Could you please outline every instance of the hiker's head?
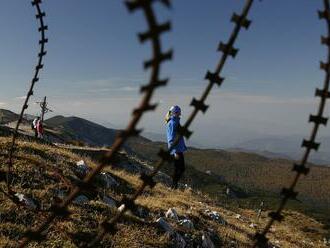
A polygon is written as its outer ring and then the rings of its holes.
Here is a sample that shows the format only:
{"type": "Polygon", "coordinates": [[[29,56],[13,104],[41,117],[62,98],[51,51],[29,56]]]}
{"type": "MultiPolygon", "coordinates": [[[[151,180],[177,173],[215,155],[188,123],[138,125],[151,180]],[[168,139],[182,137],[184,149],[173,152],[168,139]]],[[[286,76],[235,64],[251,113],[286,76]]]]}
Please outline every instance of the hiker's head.
{"type": "Polygon", "coordinates": [[[167,113],[165,117],[165,123],[169,123],[168,122],[171,118],[173,116],[177,116],[178,118],[181,114],[181,110],[179,106],[175,105],[171,107],[167,113]]]}
{"type": "Polygon", "coordinates": [[[171,116],[180,116],[181,114],[181,108],[179,106],[175,105],[171,107],[170,110],[171,116]]]}

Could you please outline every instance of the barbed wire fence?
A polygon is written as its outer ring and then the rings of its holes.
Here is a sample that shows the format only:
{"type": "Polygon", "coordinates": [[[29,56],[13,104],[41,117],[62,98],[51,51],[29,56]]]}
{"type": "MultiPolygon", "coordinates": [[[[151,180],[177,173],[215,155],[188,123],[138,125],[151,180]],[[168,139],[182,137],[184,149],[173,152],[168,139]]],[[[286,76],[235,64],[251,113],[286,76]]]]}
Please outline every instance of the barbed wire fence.
{"type": "MultiPolygon", "coordinates": [[[[159,80],[160,64],[164,61],[172,58],[172,50],[166,53],[162,53],[159,36],[163,32],[170,30],[170,22],[160,25],[156,21],[152,6],[155,1],[149,0],[138,0],[126,2],[127,7],[131,12],[138,9],[142,9],[149,25],[150,30],[144,33],[139,34],[140,41],[143,42],[150,39],[153,46],[153,59],[145,62],[143,67],[147,68],[152,67],[152,72],[150,78],[149,84],[140,88],[145,94],[139,107],[133,111],[133,117],[126,129],[117,138],[114,143],[110,152],[105,155],[101,164],[94,169],[81,181],[59,205],[53,205],[52,209],[52,213],[46,221],[35,230],[28,230],[19,246],[23,247],[33,240],[40,240],[44,239],[42,234],[57,216],[66,217],[71,214],[67,209],[68,206],[79,193],[83,189],[90,187],[94,177],[114,158],[115,154],[129,137],[138,135],[141,131],[136,129],[137,124],[144,112],[154,110],[157,106],[154,104],[150,104],[151,97],[155,88],[166,85],[167,80],[159,80]]],[[[200,99],[193,98],[191,105],[194,109],[184,126],[180,128],[179,132],[172,146],[166,151],[161,149],[158,154],[161,158],[150,175],[144,174],[141,175],[142,184],[131,197],[124,196],[121,202],[121,206],[114,217],[109,222],[105,221],[100,225],[101,227],[96,238],[88,244],[89,248],[93,246],[102,239],[105,234],[110,233],[114,233],[116,224],[127,210],[132,210],[136,208],[135,201],[142,193],[146,186],[153,188],[156,184],[153,178],[161,168],[165,162],[173,162],[170,152],[182,136],[189,138],[193,132],[188,129],[199,111],[205,113],[208,107],[204,102],[212,89],[214,84],[220,86],[225,78],[219,77],[229,55],[234,58],[239,50],[234,47],[234,43],[242,27],[248,29],[251,22],[246,18],[254,0],[247,0],[241,15],[234,13],[231,20],[236,24],[234,29],[227,43],[220,42],[218,49],[223,54],[216,68],[214,73],[208,71],[205,77],[209,82],[200,99]]],[[[170,7],[170,1],[166,0],[160,0],[165,6],[170,7]]]]}
{"type": "MultiPolygon", "coordinates": [[[[41,9],[42,0],[33,0],[31,3],[36,11],[35,17],[39,23],[38,30],[40,33],[38,58],[39,58],[35,67],[35,71],[32,79],[19,116],[13,132],[8,130],[8,136],[12,136],[9,148],[7,153],[0,153],[0,156],[8,158],[6,176],[7,190],[0,188],[2,194],[19,208],[22,208],[26,211],[34,212],[36,215],[45,217],[45,215],[50,211],[39,206],[38,205],[35,209],[30,207],[20,200],[15,191],[11,188],[12,174],[12,168],[16,160],[23,160],[29,162],[34,165],[40,170],[48,171],[52,172],[54,178],[59,182],[68,188],[72,188],[72,185],[70,181],[66,179],[63,173],[60,169],[41,162],[36,159],[27,156],[15,154],[16,142],[18,138],[29,141],[37,141],[36,139],[32,139],[28,136],[20,135],[19,128],[23,121],[25,112],[28,108],[28,104],[30,99],[34,94],[36,84],[39,80],[40,71],[44,68],[43,59],[46,54],[47,54],[45,44],[48,43],[48,38],[46,38],[46,31],[49,29],[44,20],[46,13],[41,9]]],[[[38,140],[39,142],[48,144],[49,145],[53,145],[51,143],[38,140]]]]}
{"type": "Polygon", "coordinates": [[[20,114],[13,132],[11,144],[8,151],[7,174],[6,178],[7,182],[7,194],[12,195],[10,184],[11,184],[11,175],[13,164],[13,157],[15,150],[16,146],[16,142],[19,132],[19,127],[23,120],[24,112],[28,109],[28,105],[30,98],[33,94],[34,89],[35,85],[39,80],[39,75],[42,68],[43,70],[43,59],[47,52],[46,53],[45,44],[49,41],[46,37],[46,29],[47,31],[49,26],[45,25],[44,18],[46,16],[45,12],[41,9],[42,0],[34,0],[30,3],[36,8],[36,18],[39,23],[38,31],[40,32],[40,38],[39,42],[40,48],[38,55],[38,59],[39,58],[35,67],[35,71],[33,77],[31,81],[30,87],[25,98],[20,114]]]}
{"type": "MultiPolygon", "coordinates": [[[[172,49],[164,53],[162,49],[160,35],[170,30],[171,26],[170,22],[159,24],[154,13],[153,4],[158,2],[167,8],[171,7],[170,0],[132,0],[125,3],[130,12],[142,10],[147,21],[149,30],[138,35],[140,42],[151,41],[153,54],[151,59],[144,63],[144,69],[151,69],[149,83],[141,87],[141,91],[144,95],[138,107],[133,110],[132,118],[124,131],[115,140],[110,151],[103,158],[100,164],[89,173],[83,180],[79,181],[66,198],[59,204],[54,204],[48,211],[49,215],[45,222],[35,229],[28,229],[18,246],[23,247],[32,241],[46,240],[44,233],[57,217],[67,217],[71,214],[67,208],[83,189],[87,189],[92,186],[93,180],[97,174],[101,172],[104,167],[111,163],[122,146],[130,137],[137,135],[142,131],[136,128],[140,120],[146,112],[156,110],[157,104],[151,104],[152,97],[156,88],[167,85],[168,79],[160,79],[160,71],[162,63],[172,58],[172,49]]],[[[199,112],[205,113],[209,106],[205,103],[214,85],[221,86],[223,82],[222,71],[229,56],[235,59],[238,50],[233,46],[242,28],[248,29],[252,21],[246,19],[255,0],[247,0],[240,14],[234,13],[231,19],[235,26],[227,43],[220,42],[218,48],[222,55],[214,71],[207,71],[205,79],[209,82],[199,99],[193,98],[190,105],[194,108],[184,125],[180,129],[173,145],[166,150],[160,150],[158,154],[160,159],[155,165],[152,173],[140,175],[141,184],[130,197],[124,196],[116,213],[112,218],[101,222],[97,237],[85,246],[93,247],[108,234],[114,234],[116,230],[116,225],[126,211],[137,209],[135,201],[143,192],[146,187],[152,188],[157,184],[153,179],[165,163],[173,163],[171,152],[181,137],[189,139],[192,134],[189,128],[199,112]]],[[[282,190],[283,198],[278,209],[270,214],[271,219],[262,232],[256,233],[254,247],[266,247],[268,242],[266,236],[275,221],[282,221],[284,217],[281,214],[288,200],[296,198],[297,194],[294,190],[301,176],[310,173],[306,165],[310,154],[312,150],[317,150],[320,144],[315,142],[320,125],[327,125],[327,119],[323,115],[327,99],[330,95],[329,89],[330,73],[330,9],[328,0],[323,0],[325,11],[319,11],[319,17],[327,22],[328,36],[321,39],[322,43],[328,47],[328,57],[326,63],[321,62],[321,67],[325,72],[324,89],[317,89],[315,95],[320,98],[318,113],[310,116],[309,121],[315,123],[309,140],[303,140],[302,146],[306,148],[300,163],[294,165],[293,171],[295,171],[296,175],[290,187],[282,190]]],[[[23,119],[24,112],[28,107],[29,98],[33,95],[33,89],[39,78],[39,73],[43,66],[42,61],[46,54],[45,45],[48,41],[44,34],[47,29],[42,18],[46,15],[40,8],[41,0],[34,0],[31,4],[37,8],[37,18],[40,22],[39,30],[41,34],[39,59],[32,82],[20,114],[20,118],[16,126],[9,152],[7,179],[8,192],[10,193],[10,172],[13,162],[15,147],[19,126],[23,119]]],[[[59,172],[58,177],[64,180],[59,172]]]]}
{"type": "Polygon", "coordinates": [[[141,91],[144,95],[138,107],[133,110],[133,115],[126,129],[118,135],[113,144],[111,151],[107,153],[100,164],[95,168],[82,180],[76,186],[62,202],[61,204],[53,205],[51,209],[52,213],[43,224],[39,226],[36,230],[28,230],[25,234],[20,244],[20,247],[25,247],[31,240],[39,241],[45,238],[41,233],[46,230],[49,225],[53,222],[56,217],[66,217],[70,215],[70,213],[67,209],[68,205],[74,200],[81,190],[90,188],[96,175],[101,172],[102,169],[113,160],[116,154],[127,140],[130,137],[138,135],[141,131],[137,129],[137,125],[145,112],[154,110],[158,105],[150,103],[155,90],[159,87],[167,85],[168,79],[160,79],[160,74],[161,64],[166,61],[172,59],[173,50],[163,52],[161,44],[160,35],[165,32],[171,30],[171,25],[169,21],[163,24],[158,24],[153,9],[152,3],[159,2],[169,9],[171,5],[169,0],[136,0],[134,1],[127,1],[126,5],[129,11],[132,12],[138,9],[142,9],[148,24],[149,30],[138,35],[141,44],[151,39],[153,53],[152,58],[144,62],[144,69],[151,69],[150,79],[148,84],[141,87],[141,91]]]}
{"type": "Polygon", "coordinates": [[[221,58],[214,72],[207,71],[205,78],[209,82],[203,93],[199,100],[193,98],[190,105],[195,108],[194,109],[183,126],[179,128],[178,133],[175,138],[173,144],[169,147],[167,151],[160,149],[158,154],[161,158],[155,166],[153,171],[149,175],[145,174],[141,174],[140,178],[142,182],[140,186],[131,197],[123,197],[121,206],[118,209],[117,214],[109,221],[106,220],[101,223],[101,227],[96,238],[89,243],[87,247],[93,247],[108,233],[115,233],[116,231],[115,225],[128,209],[132,211],[137,210],[137,206],[134,201],[143,193],[144,189],[148,186],[152,189],[157,183],[152,179],[160,170],[164,164],[173,162],[173,157],[171,156],[171,152],[183,136],[188,139],[189,139],[193,132],[189,130],[189,127],[197,115],[200,110],[203,114],[207,111],[208,107],[205,102],[210,92],[215,84],[220,87],[224,79],[220,75],[228,57],[236,58],[235,57],[238,51],[234,46],[236,40],[241,29],[243,28],[248,29],[251,23],[252,22],[246,18],[253,3],[253,0],[247,0],[240,15],[235,13],[232,16],[231,21],[235,23],[235,26],[227,43],[220,42],[217,50],[222,52],[221,58]]]}
{"type": "Polygon", "coordinates": [[[301,146],[305,148],[305,150],[299,163],[294,165],[292,169],[296,174],[292,182],[288,188],[282,188],[281,194],[283,197],[277,210],[269,213],[270,220],[262,231],[256,233],[254,247],[267,247],[268,239],[266,236],[275,222],[279,222],[283,221],[284,217],[282,213],[288,201],[297,197],[298,193],[295,189],[298,182],[302,175],[308,175],[311,169],[307,167],[308,160],[311,152],[313,150],[317,151],[320,145],[321,144],[316,142],[318,131],[321,125],[327,126],[328,118],[323,116],[326,105],[326,101],[330,96],[329,88],[330,82],[330,7],[329,0],[323,0],[324,7],[324,11],[318,11],[318,16],[326,22],[327,36],[321,36],[321,43],[328,47],[327,62],[320,62],[320,69],[325,71],[325,77],[323,87],[323,89],[316,88],[315,96],[320,98],[317,114],[315,115],[310,115],[309,122],[314,123],[309,140],[304,139],[301,146]]]}

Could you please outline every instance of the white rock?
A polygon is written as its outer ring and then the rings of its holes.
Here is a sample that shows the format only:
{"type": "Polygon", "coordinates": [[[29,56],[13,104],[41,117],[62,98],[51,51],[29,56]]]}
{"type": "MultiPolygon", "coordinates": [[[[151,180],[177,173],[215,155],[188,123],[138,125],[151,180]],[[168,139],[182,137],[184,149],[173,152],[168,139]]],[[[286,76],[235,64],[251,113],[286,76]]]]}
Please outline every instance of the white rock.
{"type": "Polygon", "coordinates": [[[236,214],[235,218],[238,219],[242,218],[241,217],[241,215],[240,214],[236,214]]]}
{"type": "Polygon", "coordinates": [[[208,217],[220,223],[221,224],[225,225],[226,223],[226,222],[217,211],[211,211],[208,209],[207,208],[204,212],[208,217]]]}
{"type": "Polygon", "coordinates": [[[116,207],[116,203],[112,198],[107,196],[103,196],[103,199],[102,199],[104,203],[105,203],[109,206],[112,207],[116,207]]]}
{"type": "Polygon", "coordinates": [[[215,248],[215,247],[212,241],[209,236],[209,234],[208,236],[205,232],[202,236],[202,247],[205,248],[215,248]]]}
{"type": "Polygon", "coordinates": [[[156,223],[166,232],[170,233],[170,234],[174,233],[174,230],[168,222],[167,223],[163,217],[160,217],[160,218],[156,220],[156,223]]]}
{"type": "Polygon", "coordinates": [[[80,195],[76,197],[73,202],[77,204],[83,204],[88,202],[90,200],[84,195],[80,195]]]}
{"type": "Polygon", "coordinates": [[[257,225],[253,223],[252,222],[249,226],[252,228],[256,228],[257,225]]]}
{"type": "Polygon", "coordinates": [[[119,208],[118,206],[118,211],[121,212],[124,210],[125,206],[123,203],[119,208]]]}
{"type": "Polygon", "coordinates": [[[23,194],[19,193],[16,193],[15,195],[21,203],[25,204],[28,208],[34,209],[38,208],[37,207],[33,200],[27,197],[23,194]]]}
{"type": "Polygon", "coordinates": [[[110,174],[105,172],[101,172],[98,176],[98,178],[101,182],[104,187],[108,189],[111,188],[118,186],[119,184],[110,174]]]}
{"type": "Polygon", "coordinates": [[[76,173],[80,175],[78,176],[85,176],[90,170],[90,169],[86,164],[84,160],[81,160],[77,162],[76,165],[76,173]]]}
{"type": "Polygon", "coordinates": [[[206,170],[205,173],[209,175],[213,174],[212,173],[210,170],[206,170]]]}
{"type": "Polygon", "coordinates": [[[174,219],[175,221],[179,221],[178,215],[175,209],[174,208],[170,208],[170,210],[169,208],[165,215],[166,218],[174,219]]]}
{"type": "Polygon", "coordinates": [[[188,219],[182,219],[184,220],[180,220],[179,223],[180,225],[188,229],[194,229],[194,226],[192,221],[188,219]]]}
{"type": "Polygon", "coordinates": [[[81,160],[77,162],[76,165],[79,166],[86,166],[85,162],[83,161],[85,160],[81,160]]]}

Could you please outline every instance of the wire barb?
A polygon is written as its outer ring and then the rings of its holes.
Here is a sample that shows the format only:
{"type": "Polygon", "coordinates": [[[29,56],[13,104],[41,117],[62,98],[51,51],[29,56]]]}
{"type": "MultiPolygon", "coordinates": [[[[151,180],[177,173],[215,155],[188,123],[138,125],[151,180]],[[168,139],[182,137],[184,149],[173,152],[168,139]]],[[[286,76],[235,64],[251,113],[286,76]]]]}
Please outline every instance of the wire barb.
{"type": "Polygon", "coordinates": [[[231,44],[226,44],[222,42],[220,42],[218,49],[218,51],[222,51],[225,54],[227,54],[233,57],[234,58],[235,58],[238,52],[238,49],[234,48],[231,44]]]}
{"type": "Polygon", "coordinates": [[[311,168],[308,168],[304,165],[302,165],[294,164],[294,166],[292,170],[292,171],[296,171],[298,174],[302,174],[307,175],[309,173],[310,169],[311,168]]]}
{"type": "Polygon", "coordinates": [[[225,79],[221,77],[216,73],[212,73],[209,71],[208,70],[205,76],[205,79],[209,80],[209,81],[212,85],[215,84],[216,84],[220,87],[221,85],[224,80],[225,79]]]}

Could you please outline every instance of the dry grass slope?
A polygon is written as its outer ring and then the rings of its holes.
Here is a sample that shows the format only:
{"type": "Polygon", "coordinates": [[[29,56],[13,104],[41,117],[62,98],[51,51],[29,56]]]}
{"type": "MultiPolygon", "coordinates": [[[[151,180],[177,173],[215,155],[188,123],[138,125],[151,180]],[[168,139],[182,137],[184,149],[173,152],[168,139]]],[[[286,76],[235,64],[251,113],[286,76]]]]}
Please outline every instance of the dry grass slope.
{"type": "MultiPolygon", "coordinates": [[[[143,218],[128,213],[118,226],[118,232],[112,236],[107,236],[99,246],[104,247],[176,247],[174,241],[155,224],[155,220],[160,217],[171,207],[175,208],[180,216],[185,216],[193,221],[195,228],[191,230],[187,230],[173,221],[167,220],[183,237],[186,233],[192,241],[187,243],[192,247],[199,242],[204,231],[212,228],[220,239],[214,241],[217,247],[250,247],[251,242],[250,238],[254,233],[256,228],[260,228],[266,223],[267,213],[263,213],[260,222],[256,221],[256,213],[249,209],[239,209],[235,212],[226,209],[201,193],[190,190],[180,190],[172,191],[162,184],[157,184],[153,191],[147,190],[137,202],[147,214],[143,218]],[[228,224],[220,224],[209,218],[203,213],[207,209],[218,211],[228,224]],[[250,227],[251,223],[255,223],[257,227],[250,227]],[[236,218],[239,213],[241,218],[236,218]]],[[[65,192],[69,190],[68,182],[73,182],[76,178],[73,169],[77,161],[84,159],[87,164],[91,166],[97,165],[86,157],[82,158],[65,149],[41,144],[19,141],[14,167],[13,188],[16,192],[22,193],[35,200],[39,209],[46,210],[52,202],[60,200],[56,196],[59,191],[65,192]],[[60,171],[64,178],[58,177],[56,171],[60,171]]],[[[95,236],[99,224],[104,218],[113,216],[116,209],[110,207],[102,201],[100,195],[105,194],[119,202],[123,194],[131,193],[133,189],[139,185],[138,175],[129,173],[117,168],[115,164],[106,168],[120,184],[117,188],[103,189],[98,192],[83,192],[90,200],[84,204],[71,204],[70,209],[73,213],[68,219],[59,219],[49,228],[46,240],[40,243],[31,243],[29,247],[76,247],[95,236]]],[[[277,244],[281,247],[325,247],[322,242],[324,236],[324,232],[322,224],[297,212],[285,212],[286,220],[280,225],[275,225],[270,234],[271,244],[277,244]]],[[[47,216],[47,212],[38,212],[17,206],[0,193],[0,247],[15,246],[26,229],[40,224],[47,216]]],[[[2,151],[0,158],[1,165],[5,163],[5,152],[11,139],[8,138],[0,138],[0,147],[2,151]]],[[[131,163],[140,163],[122,155],[121,160],[125,159],[131,163]]],[[[1,186],[4,187],[3,174],[1,172],[1,186]]]]}

